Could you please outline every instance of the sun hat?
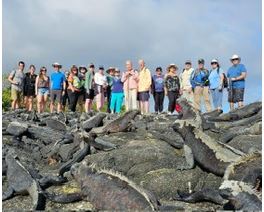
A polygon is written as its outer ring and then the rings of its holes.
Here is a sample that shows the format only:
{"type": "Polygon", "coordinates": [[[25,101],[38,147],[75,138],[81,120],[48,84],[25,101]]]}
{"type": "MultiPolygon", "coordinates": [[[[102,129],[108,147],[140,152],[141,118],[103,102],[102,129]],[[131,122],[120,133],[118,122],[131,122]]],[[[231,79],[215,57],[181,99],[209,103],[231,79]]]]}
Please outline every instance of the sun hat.
{"type": "Polygon", "coordinates": [[[107,74],[108,72],[109,74],[112,69],[114,72],[115,68],[114,67],[110,67],[106,70],[107,74]]]}
{"type": "Polygon", "coordinates": [[[115,67],[114,72],[116,72],[120,73],[120,71],[117,67],[116,69],[115,67]]]}
{"type": "Polygon", "coordinates": [[[176,64],[170,64],[167,68],[168,72],[170,69],[171,67],[172,69],[172,67],[176,69],[177,71],[178,67],[177,68],[176,64]]]}
{"type": "Polygon", "coordinates": [[[53,67],[57,67],[61,68],[63,66],[57,62],[56,62],[52,64],[53,67]]]}
{"type": "Polygon", "coordinates": [[[186,59],[185,64],[192,64],[191,60],[187,60],[186,59]]]}
{"type": "Polygon", "coordinates": [[[237,55],[236,54],[232,55],[233,56],[229,59],[231,60],[238,59],[240,60],[241,58],[237,55]]]}
{"type": "Polygon", "coordinates": [[[217,59],[213,59],[212,58],[211,63],[218,63],[218,60],[217,59]]]}

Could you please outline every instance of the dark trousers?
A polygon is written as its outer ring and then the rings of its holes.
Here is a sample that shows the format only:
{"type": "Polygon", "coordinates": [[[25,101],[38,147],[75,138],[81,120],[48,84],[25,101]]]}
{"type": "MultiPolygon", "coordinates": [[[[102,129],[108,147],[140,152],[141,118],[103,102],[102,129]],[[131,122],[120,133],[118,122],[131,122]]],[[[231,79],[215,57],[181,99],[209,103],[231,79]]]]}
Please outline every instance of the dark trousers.
{"type": "Polygon", "coordinates": [[[68,93],[66,90],[65,93],[62,97],[62,104],[64,107],[65,105],[66,107],[67,101],[69,106],[70,102],[69,104],[69,98],[68,93]]]}
{"type": "Polygon", "coordinates": [[[154,92],[153,97],[154,95],[155,108],[155,112],[162,112],[163,110],[164,94],[164,92],[154,92]]]}
{"type": "Polygon", "coordinates": [[[111,98],[111,86],[109,86],[108,85],[106,94],[107,100],[107,112],[110,113],[111,112],[110,108],[111,98]]]}
{"type": "Polygon", "coordinates": [[[70,90],[68,90],[68,94],[70,101],[69,107],[71,111],[75,112],[76,110],[76,106],[78,101],[79,93],[80,92],[73,92],[70,90]]]}
{"type": "Polygon", "coordinates": [[[170,112],[174,112],[176,104],[176,101],[179,95],[178,92],[174,91],[168,91],[168,100],[169,98],[168,111],[170,112]]]}

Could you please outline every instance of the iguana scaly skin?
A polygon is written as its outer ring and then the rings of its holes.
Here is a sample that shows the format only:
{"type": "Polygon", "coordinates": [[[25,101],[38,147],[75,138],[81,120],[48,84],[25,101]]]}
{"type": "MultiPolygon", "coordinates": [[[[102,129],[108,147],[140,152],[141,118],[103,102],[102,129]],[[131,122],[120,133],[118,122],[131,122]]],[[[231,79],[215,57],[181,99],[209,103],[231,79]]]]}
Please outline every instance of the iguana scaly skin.
{"type": "Polygon", "coordinates": [[[96,209],[103,210],[153,210],[157,209],[157,200],[150,193],[143,189],[139,187],[134,183],[126,177],[116,172],[109,170],[99,169],[86,165],[84,161],[80,164],[77,164],[70,169],[76,181],[80,183],[81,187],[82,196],[90,202],[96,209]]]}
{"type": "Polygon", "coordinates": [[[6,161],[8,169],[7,170],[7,178],[9,187],[8,188],[6,192],[4,192],[2,199],[3,201],[8,199],[10,198],[15,194],[28,194],[31,196],[33,204],[33,210],[44,210],[45,208],[45,198],[40,187],[38,182],[34,179],[27,169],[21,164],[19,160],[10,154],[9,153],[6,157],[6,161]]]}
{"type": "Polygon", "coordinates": [[[231,146],[218,142],[205,133],[203,132],[202,125],[203,119],[201,115],[191,107],[185,99],[180,99],[179,102],[184,111],[182,120],[176,120],[175,123],[174,129],[180,133],[184,140],[185,145],[187,145],[192,151],[193,156],[196,163],[200,166],[206,170],[219,176],[223,176],[226,168],[229,164],[238,160],[244,153],[231,147],[231,146]]]}

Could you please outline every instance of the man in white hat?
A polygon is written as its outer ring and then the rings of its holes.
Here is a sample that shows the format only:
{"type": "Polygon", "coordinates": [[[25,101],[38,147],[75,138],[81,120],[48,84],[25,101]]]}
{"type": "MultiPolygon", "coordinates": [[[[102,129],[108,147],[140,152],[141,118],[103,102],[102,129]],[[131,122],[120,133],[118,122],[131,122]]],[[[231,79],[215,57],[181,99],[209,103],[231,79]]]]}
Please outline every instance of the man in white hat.
{"type": "Polygon", "coordinates": [[[191,82],[191,77],[194,70],[192,67],[192,63],[191,60],[187,60],[185,63],[185,67],[180,75],[180,83],[181,87],[182,97],[186,98],[190,103],[191,104],[193,104],[193,92],[191,82]]]}
{"type": "Polygon", "coordinates": [[[245,80],[247,71],[244,65],[240,63],[241,59],[238,55],[234,54],[230,59],[230,60],[233,65],[228,69],[227,76],[229,79],[229,85],[228,100],[230,104],[230,109],[233,110],[234,108],[234,104],[237,103],[238,103],[238,107],[242,107],[243,105],[244,98],[245,80]]]}
{"type": "Polygon", "coordinates": [[[54,105],[55,101],[58,101],[57,108],[57,112],[61,112],[61,109],[62,97],[65,93],[66,87],[66,80],[65,76],[61,71],[60,73],[60,68],[63,66],[56,62],[51,65],[54,67],[54,74],[53,72],[50,78],[51,80],[51,84],[50,101],[51,99],[50,108],[50,112],[52,113],[54,109],[54,105]]]}

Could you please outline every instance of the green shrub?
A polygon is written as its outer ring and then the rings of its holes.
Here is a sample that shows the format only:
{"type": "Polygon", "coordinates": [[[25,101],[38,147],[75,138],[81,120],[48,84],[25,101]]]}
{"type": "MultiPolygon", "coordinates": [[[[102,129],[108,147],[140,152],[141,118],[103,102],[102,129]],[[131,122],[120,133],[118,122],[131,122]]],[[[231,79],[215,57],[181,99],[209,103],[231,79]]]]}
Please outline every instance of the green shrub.
{"type": "Polygon", "coordinates": [[[2,90],[2,107],[3,111],[7,111],[11,106],[11,90],[10,88],[6,88],[2,90]]]}

